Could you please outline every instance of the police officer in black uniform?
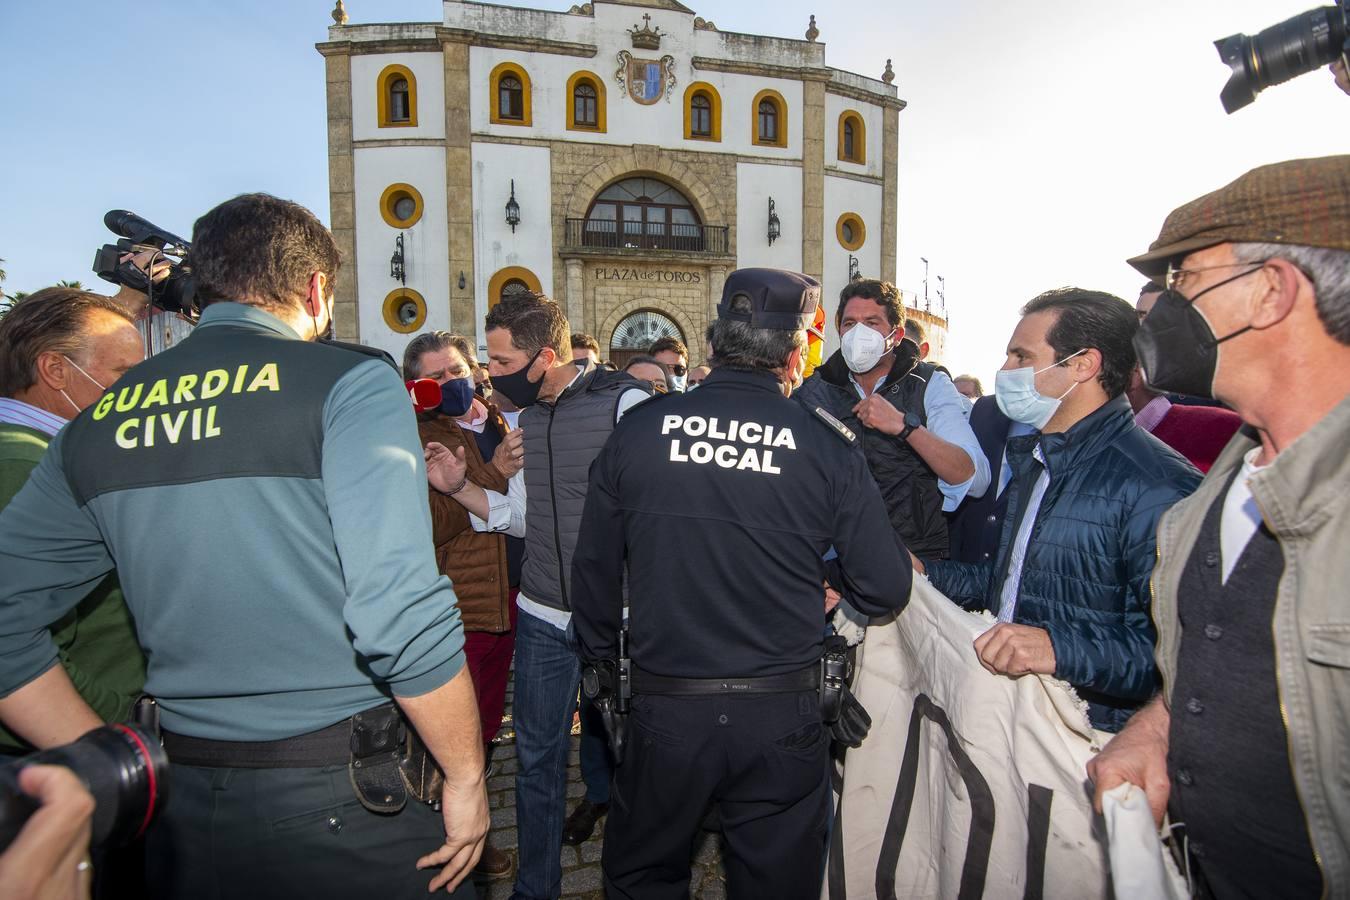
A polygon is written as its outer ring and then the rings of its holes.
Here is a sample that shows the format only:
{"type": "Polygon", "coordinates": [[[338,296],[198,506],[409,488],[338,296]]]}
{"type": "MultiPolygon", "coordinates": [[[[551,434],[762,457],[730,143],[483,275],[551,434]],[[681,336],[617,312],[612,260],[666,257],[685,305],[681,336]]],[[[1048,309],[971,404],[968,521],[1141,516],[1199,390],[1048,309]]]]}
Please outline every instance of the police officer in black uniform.
{"type": "Polygon", "coordinates": [[[806,346],[805,329],[819,301],[820,285],[808,276],[775,269],[743,269],[729,275],[709,336],[715,367],[699,391],[653,399],[626,414],[594,464],[574,562],[573,619],[582,657],[600,665],[615,657],[622,620],[623,574],[627,566],[630,600],[631,707],[624,758],[616,771],[604,841],[603,869],[609,897],[688,898],[691,840],[708,805],[718,803],[726,848],[724,859],[731,897],[818,897],[824,861],[828,811],[828,729],[822,724],[819,691],[824,626],[824,553],[837,549],[840,586],[858,609],[875,617],[903,608],[910,592],[911,569],[851,431],[826,414],[787,400],[806,346]]]}

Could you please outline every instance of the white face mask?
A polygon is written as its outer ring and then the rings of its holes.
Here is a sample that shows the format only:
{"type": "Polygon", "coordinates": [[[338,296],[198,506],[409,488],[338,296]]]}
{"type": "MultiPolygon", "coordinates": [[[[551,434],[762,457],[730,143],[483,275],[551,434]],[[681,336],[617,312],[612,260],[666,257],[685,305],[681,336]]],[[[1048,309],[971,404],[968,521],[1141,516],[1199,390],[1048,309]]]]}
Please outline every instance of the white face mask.
{"type": "Polygon", "coordinates": [[[1010,370],[1000,370],[996,375],[995,392],[997,405],[1010,419],[1040,430],[1051,420],[1065,398],[1077,385],[1077,381],[1063,394],[1058,397],[1048,397],[1039,393],[1035,386],[1035,376],[1085,352],[1085,348],[1056,363],[1038,370],[1029,366],[1010,370]]]}
{"type": "MultiPolygon", "coordinates": [[[[102,383],[95,379],[80,366],[67,356],[62,357],[90,381],[104,391],[108,390],[102,383]]],[[[76,415],[83,411],[66,393],[64,389],[60,389],[60,392],[74,410],[76,415]]]]}
{"type": "Polygon", "coordinates": [[[686,391],[686,380],[687,376],[678,376],[672,374],[669,379],[669,390],[676,393],[686,391]]]}
{"type": "Polygon", "coordinates": [[[885,336],[864,324],[856,324],[842,336],[841,348],[844,359],[849,369],[856,374],[863,374],[875,368],[887,350],[888,341],[895,333],[895,328],[885,336]]]}

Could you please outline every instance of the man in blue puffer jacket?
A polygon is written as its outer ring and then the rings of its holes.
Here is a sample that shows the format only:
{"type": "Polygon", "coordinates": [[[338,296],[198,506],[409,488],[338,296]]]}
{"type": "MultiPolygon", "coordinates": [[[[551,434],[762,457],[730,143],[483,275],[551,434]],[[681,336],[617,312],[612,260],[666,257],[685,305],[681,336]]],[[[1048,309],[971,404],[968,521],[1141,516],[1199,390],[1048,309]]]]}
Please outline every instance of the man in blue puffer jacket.
{"type": "Polygon", "coordinates": [[[1008,441],[1009,499],[997,555],[993,563],[926,562],[926,571],[934,585],[964,607],[989,609],[1000,622],[975,640],[975,650],[987,670],[1014,678],[1029,673],[1050,674],[1071,684],[1088,703],[1091,723],[1100,730],[1119,731],[1134,710],[1157,692],[1149,582],[1155,561],[1155,533],[1161,513],[1194,490],[1202,476],[1184,458],[1134,424],[1131,407],[1123,395],[1136,359],[1131,343],[1138,321],[1130,304],[1109,294],[1063,287],[1040,295],[1024,307],[995,386],[998,405],[1010,418],[1040,430],[1008,441]]]}

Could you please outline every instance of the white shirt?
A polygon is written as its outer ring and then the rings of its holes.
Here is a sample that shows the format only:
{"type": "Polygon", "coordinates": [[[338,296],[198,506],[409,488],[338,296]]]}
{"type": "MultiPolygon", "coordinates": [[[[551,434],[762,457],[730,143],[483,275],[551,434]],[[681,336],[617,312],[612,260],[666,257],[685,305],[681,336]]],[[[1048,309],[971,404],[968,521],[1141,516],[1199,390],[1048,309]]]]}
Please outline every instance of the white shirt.
{"type": "Polygon", "coordinates": [[[1222,572],[1222,581],[1226,583],[1247,545],[1262,523],[1261,513],[1252,495],[1249,482],[1252,476],[1266,467],[1255,465],[1255,460],[1262,448],[1255,447],[1245,455],[1242,469],[1234,480],[1226,495],[1221,515],[1220,531],[1222,572]]]}
{"type": "MultiPolygon", "coordinates": [[[[571,615],[569,611],[555,609],[532,601],[523,592],[518,594],[517,601],[520,612],[531,615],[565,631],[570,622],[571,615]]],[[[633,407],[650,398],[648,392],[635,388],[626,391],[620,396],[616,409],[616,423],[633,407]]],[[[522,520],[521,537],[524,533],[523,521],[525,502],[525,492],[522,469],[509,482],[509,492],[515,488],[518,481],[520,515],[522,520]]],[[[491,507],[493,492],[488,492],[491,507]]],[[[568,387],[575,383],[575,377],[568,387]]],[[[511,516],[516,514],[512,509],[511,516]]],[[[578,378],[583,374],[579,371],[578,378]]]]}
{"type": "Polygon", "coordinates": [[[1027,502],[1011,551],[1007,575],[1002,586],[998,619],[1002,622],[1013,623],[1023,566],[1030,537],[1042,502],[1050,482],[1050,476],[1045,464],[1040,445],[1038,443],[1031,455],[1041,463],[1042,468],[1027,502]]]}

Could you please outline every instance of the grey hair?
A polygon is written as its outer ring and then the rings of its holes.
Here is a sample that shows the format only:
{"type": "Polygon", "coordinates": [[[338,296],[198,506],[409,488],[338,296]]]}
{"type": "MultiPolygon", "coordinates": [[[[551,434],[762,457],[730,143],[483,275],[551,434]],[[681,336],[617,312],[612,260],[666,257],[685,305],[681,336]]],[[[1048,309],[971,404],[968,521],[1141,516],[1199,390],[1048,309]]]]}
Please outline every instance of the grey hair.
{"type": "Polygon", "coordinates": [[[426,353],[440,351],[456,345],[454,340],[456,336],[444,331],[431,331],[419,335],[410,342],[405,349],[402,362],[403,377],[408,380],[416,379],[421,377],[421,356],[426,353]]]}
{"type": "Polygon", "coordinates": [[[1339,343],[1350,345],[1350,251],[1276,243],[1234,243],[1231,248],[1236,261],[1254,263],[1273,258],[1284,259],[1296,265],[1313,283],[1318,316],[1328,334],[1339,343]]]}

